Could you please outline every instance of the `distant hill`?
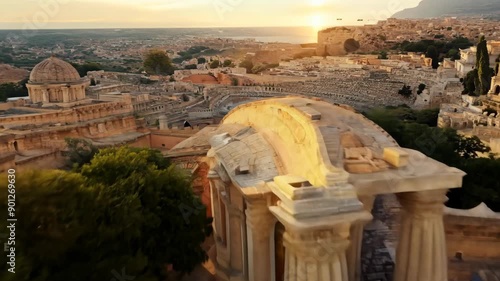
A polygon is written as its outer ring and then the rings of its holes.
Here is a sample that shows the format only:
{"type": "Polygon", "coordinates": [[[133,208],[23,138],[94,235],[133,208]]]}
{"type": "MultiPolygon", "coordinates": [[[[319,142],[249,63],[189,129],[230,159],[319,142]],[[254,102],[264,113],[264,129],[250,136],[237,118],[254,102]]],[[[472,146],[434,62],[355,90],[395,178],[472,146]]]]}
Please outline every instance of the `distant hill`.
{"type": "Polygon", "coordinates": [[[8,82],[16,83],[26,78],[28,78],[29,74],[29,71],[22,69],[13,67],[9,65],[5,64],[0,64],[0,84],[5,83],[10,83],[8,82]]]}
{"type": "Polygon", "coordinates": [[[422,0],[417,7],[403,10],[394,14],[392,17],[397,18],[430,18],[448,16],[461,16],[484,15],[500,15],[500,0],[422,0]]]}

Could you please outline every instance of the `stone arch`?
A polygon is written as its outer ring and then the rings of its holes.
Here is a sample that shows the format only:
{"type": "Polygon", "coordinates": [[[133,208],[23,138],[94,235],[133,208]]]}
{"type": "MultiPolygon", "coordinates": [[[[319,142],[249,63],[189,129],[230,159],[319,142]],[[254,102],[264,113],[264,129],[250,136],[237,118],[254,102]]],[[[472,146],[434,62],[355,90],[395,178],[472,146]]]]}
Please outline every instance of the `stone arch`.
{"type": "Polygon", "coordinates": [[[16,152],[19,152],[18,142],[16,141],[14,141],[13,144],[14,148],[16,152]]]}
{"type": "Polygon", "coordinates": [[[500,85],[497,85],[495,88],[494,94],[497,95],[499,95],[500,93],[500,85]]]}
{"type": "Polygon", "coordinates": [[[360,43],[353,38],[349,38],[351,39],[347,39],[344,43],[344,49],[347,53],[351,53],[356,51],[359,50],[360,46],[360,43]]]}
{"type": "Polygon", "coordinates": [[[320,131],[313,124],[311,119],[301,108],[307,109],[307,102],[293,102],[295,99],[284,98],[283,100],[278,99],[274,100],[262,100],[240,105],[235,108],[222,119],[222,124],[240,124],[252,127],[258,131],[263,131],[272,146],[275,147],[279,158],[282,159],[283,169],[286,173],[293,174],[306,178],[315,186],[327,186],[331,184],[330,180],[335,178],[339,181],[347,181],[348,175],[343,169],[332,165],[320,131]],[[291,163],[302,163],[302,165],[294,165],[291,163]],[[257,117],[255,114],[256,111],[260,113],[257,117]]]}

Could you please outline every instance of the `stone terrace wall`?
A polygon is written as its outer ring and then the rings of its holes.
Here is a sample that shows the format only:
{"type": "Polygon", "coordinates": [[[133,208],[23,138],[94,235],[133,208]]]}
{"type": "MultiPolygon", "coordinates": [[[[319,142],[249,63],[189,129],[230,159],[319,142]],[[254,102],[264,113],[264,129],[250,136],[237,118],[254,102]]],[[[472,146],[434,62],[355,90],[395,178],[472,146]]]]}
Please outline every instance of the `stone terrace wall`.
{"type": "Polygon", "coordinates": [[[449,257],[453,257],[458,252],[462,252],[464,260],[471,258],[489,258],[500,259],[500,219],[487,218],[469,217],[446,215],[444,217],[448,254],[449,257]]]}
{"type": "Polygon", "coordinates": [[[87,89],[87,94],[93,96],[95,96],[99,94],[105,94],[113,92],[125,92],[136,91],[140,88],[138,86],[129,84],[116,84],[118,85],[100,86],[92,86],[87,89]]]}
{"type": "Polygon", "coordinates": [[[60,150],[65,148],[66,146],[65,138],[88,138],[92,139],[103,138],[124,133],[136,131],[137,127],[136,126],[134,116],[122,118],[118,117],[113,119],[111,118],[107,120],[84,123],[74,126],[63,127],[59,128],[55,127],[50,127],[43,131],[31,132],[27,132],[23,135],[17,135],[15,138],[20,152],[41,149],[53,149],[60,150]]]}
{"type": "Polygon", "coordinates": [[[407,104],[412,104],[414,101],[405,98],[397,93],[404,85],[402,82],[389,79],[378,79],[368,78],[362,79],[346,76],[347,77],[326,78],[308,82],[300,82],[284,83],[280,85],[286,92],[322,98],[334,103],[345,104],[349,105],[359,110],[380,106],[407,104]]]}
{"type": "Polygon", "coordinates": [[[469,217],[446,215],[444,217],[449,264],[448,276],[450,280],[459,281],[467,281],[472,280],[472,274],[481,270],[492,268],[498,269],[500,264],[500,219],[469,217]],[[457,258],[457,254],[462,255],[461,259],[457,258]]]}
{"type": "Polygon", "coordinates": [[[0,118],[0,123],[5,127],[10,127],[22,125],[28,125],[55,124],[59,123],[66,124],[70,124],[79,122],[83,122],[100,118],[104,118],[109,116],[123,114],[132,114],[132,105],[124,102],[115,102],[113,103],[104,103],[77,107],[72,109],[56,111],[52,111],[48,113],[33,114],[27,115],[21,115],[9,117],[4,117],[0,118]]]}

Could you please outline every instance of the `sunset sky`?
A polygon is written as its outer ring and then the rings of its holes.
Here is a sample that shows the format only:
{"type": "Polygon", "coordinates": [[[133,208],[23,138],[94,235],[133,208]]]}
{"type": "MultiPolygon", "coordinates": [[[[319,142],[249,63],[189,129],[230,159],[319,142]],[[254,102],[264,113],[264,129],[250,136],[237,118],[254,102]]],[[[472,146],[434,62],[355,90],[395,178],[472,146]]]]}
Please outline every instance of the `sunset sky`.
{"type": "Polygon", "coordinates": [[[362,24],[373,23],[405,8],[417,6],[420,0],[358,0],[348,1],[356,4],[349,4],[344,0],[0,0],[2,7],[0,11],[0,29],[20,29],[29,26],[39,28],[119,28],[138,27],[142,28],[165,27],[236,27],[247,26],[251,27],[262,26],[304,26],[325,27],[335,25],[362,24]],[[357,20],[364,19],[363,23],[357,20]],[[342,17],[342,21],[336,20],[342,17]]]}

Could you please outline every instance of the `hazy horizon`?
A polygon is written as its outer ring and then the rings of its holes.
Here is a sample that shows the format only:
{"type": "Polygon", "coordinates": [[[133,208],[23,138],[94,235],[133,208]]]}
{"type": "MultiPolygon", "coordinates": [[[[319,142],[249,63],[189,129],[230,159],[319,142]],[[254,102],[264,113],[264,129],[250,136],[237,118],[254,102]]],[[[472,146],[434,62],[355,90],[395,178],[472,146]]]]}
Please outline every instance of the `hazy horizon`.
{"type": "Polygon", "coordinates": [[[5,30],[34,29],[102,29],[135,28],[147,29],[160,28],[199,28],[264,27],[313,27],[317,29],[338,25],[357,25],[371,23],[387,18],[397,11],[418,5],[421,0],[357,0],[355,4],[342,2],[341,0],[276,0],[272,2],[263,0],[143,0],[139,2],[132,0],[109,0],[105,3],[95,0],[3,0],[4,9],[0,10],[0,29],[5,30]]]}

